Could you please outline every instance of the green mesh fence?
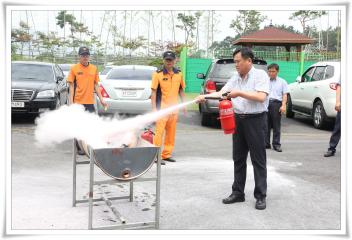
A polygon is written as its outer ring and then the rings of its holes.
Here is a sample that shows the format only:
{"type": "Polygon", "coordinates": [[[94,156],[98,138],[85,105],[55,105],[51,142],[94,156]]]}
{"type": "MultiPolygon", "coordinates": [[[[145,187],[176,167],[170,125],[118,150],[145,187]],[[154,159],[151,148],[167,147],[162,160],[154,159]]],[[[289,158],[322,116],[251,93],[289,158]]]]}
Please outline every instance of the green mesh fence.
{"type": "MultiPolygon", "coordinates": [[[[285,61],[267,61],[268,65],[272,63],[275,63],[279,65],[279,76],[287,81],[287,83],[291,83],[295,82],[296,78],[300,75],[300,65],[301,63],[297,61],[293,61],[289,62],[285,61]]],[[[304,64],[304,68],[303,66],[304,71],[311,65],[317,62],[315,61],[305,61],[304,64]]]]}
{"type": "Polygon", "coordinates": [[[186,82],[186,92],[188,92],[199,93],[203,80],[196,77],[197,73],[206,73],[212,61],[212,59],[198,58],[187,58],[186,65],[186,72],[185,76],[186,82]]]}
{"type": "MultiPolygon", "coordinates": [[[[267,61],[269,60],[278,61],[300,61],[300,52],[296,52],[276,51],[253,51],[255,56],[259,58],[263,59],[267,61]]],[[[340,52],[331,52],[311,53],[307,53],[306,51],[305,56],[305,61],[321,61],[336,60],[340,60],[341,57],[340,52]]],[[[233,51],[232,49],[223,49],[221,50],[215,50],[214,53],[214,58],[232,57],[233,51]]]]}

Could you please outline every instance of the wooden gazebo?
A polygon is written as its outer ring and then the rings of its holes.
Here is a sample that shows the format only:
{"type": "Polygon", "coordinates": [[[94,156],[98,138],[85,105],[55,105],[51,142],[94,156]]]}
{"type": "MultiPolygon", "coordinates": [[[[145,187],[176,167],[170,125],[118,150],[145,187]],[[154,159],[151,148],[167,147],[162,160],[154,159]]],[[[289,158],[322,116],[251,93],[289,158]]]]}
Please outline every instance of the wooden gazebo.
{"type": "Polygon", "coordinates": [[[250,47],[252,48],[254,45],[263,46],[284,46],[287,52],[290,52],[291,47],[296,47],[298,53],[302,51],[302,45],[310,44],[314,42],[314,39],[308,37],[302,34],[298,34],[294,33],[274,27],[271,24],[270,26],[258,31],[240,37],[233,42],[234,45],[240,45],[250,47]]]}

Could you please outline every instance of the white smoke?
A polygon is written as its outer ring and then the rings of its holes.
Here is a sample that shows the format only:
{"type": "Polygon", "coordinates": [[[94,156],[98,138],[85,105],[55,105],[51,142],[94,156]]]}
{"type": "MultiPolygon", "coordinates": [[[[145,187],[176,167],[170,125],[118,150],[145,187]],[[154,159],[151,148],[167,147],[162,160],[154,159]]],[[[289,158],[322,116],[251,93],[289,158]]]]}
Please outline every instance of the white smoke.
{"type": "Polygon", "coordinates": [[[195,102],[196,101],[191,101],[155,112],[149,113],[131,118],[122,120],[99,117],[98,115],[85,111],[83,106],[75,104],[68,106],[63,106],[56,110],[44,113],[40,117],[36,119],[37,126],[35,132],[35,138],[39,146],[46,146],[55,144],[75,138],[83,141],[87,144],[94,148],[98,148],[119,147],[123,144],[129,145],[132,142],[136,141],[136,138],[142,129],[161,118],[177,110],[195,102]]]}

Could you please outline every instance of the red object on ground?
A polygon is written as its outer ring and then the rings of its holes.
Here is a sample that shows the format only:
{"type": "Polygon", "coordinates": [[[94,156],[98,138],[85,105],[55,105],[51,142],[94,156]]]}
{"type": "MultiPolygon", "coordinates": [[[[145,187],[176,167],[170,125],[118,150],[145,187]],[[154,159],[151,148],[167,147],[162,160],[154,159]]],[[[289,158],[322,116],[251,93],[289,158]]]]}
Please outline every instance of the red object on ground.
{"type": "Polygon", "coordinates": [[[234,111],[232,106],[232,102],[229,100],[221,100],[219,104],[219,118],[221,123],[221,127],[223,130],[225,134],[234,134],[235,132],[236,125],[235,120],[234,111]]]}
{"type": "Polygon", "coordinates": [[[152,145],[153,143],[153,135],[154,135],[153,131],[149,130],[151,129],[147,129],[141,134],[141,138],[151,143],[152,145]]]}

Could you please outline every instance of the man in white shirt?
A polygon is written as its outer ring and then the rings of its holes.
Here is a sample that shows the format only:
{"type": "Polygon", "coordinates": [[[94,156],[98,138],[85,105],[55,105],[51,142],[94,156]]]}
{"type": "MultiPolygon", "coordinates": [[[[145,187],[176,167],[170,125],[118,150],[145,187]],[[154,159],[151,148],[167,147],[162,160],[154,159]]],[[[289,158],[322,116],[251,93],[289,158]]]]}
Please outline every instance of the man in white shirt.
{"type": "Polygon", "coordinates": [[[266,209],[267,173],[264,128],[264,118],[268,105],[269,83],[269,78],[265,71],[253,67],[254,54],[250,48],[245,47],[235,51],[233,55],[236,71],[234,75],[220,91],[205,95],[201,95],[196,98],[197,102],[205,101],[205,97],[221,97],[224,93],[228,93],[226,97],[231,98],[235,114],[236,124],[236,131],[233,137],[234,181],[232,185],[232,192],[230,196],[221,201],[225,204],[229,204],[237,202],[245,202],[245,197],[244,190],[246,181],[247,161],[248,151],[250,154],[252,163],[254,170],[254,177],[255,183],[254,196],[256,200],[255,208],[261,210],[266,209]]]}
{"type": "Polygon", "coordinates": [[[281,130],[281,115],[286,113],[286,108],[288,88],[287,82],[283,79],[278,76],[279,68],[279,64],[273,63],[267,67],[270,80],[269,104],[268,109],[267,116],[266,137],[265,141],[266,143],[266,148],[269,149],[271,148],[270,141],[271,128],[273,128],[273,136],[272,145],[274,150],[278,152],[282,152],[280,140],[281,130]]]}

